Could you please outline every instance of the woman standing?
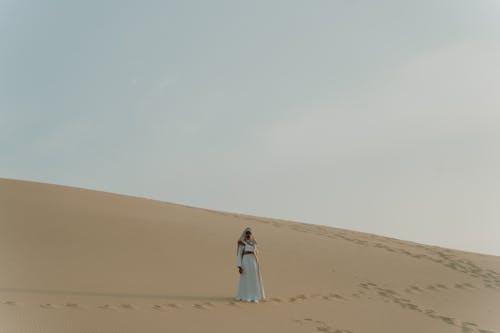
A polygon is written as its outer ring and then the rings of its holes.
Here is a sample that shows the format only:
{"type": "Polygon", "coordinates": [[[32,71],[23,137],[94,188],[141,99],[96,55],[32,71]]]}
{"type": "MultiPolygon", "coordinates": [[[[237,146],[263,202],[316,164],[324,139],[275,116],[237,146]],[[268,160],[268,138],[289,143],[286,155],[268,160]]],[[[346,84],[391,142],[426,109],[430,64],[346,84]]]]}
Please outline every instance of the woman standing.
{"type": "Polygon", "coordinates": [[[237,250],[237,265],[239,270],[240,276],[238,287],[238,291],[236,296],[236,300],[250,301],[255,302],[265,299],[265,294],[260,271],[258,256],[257,243],[251,232],[251,227],[246,227],[238,241],[237,250]]]}

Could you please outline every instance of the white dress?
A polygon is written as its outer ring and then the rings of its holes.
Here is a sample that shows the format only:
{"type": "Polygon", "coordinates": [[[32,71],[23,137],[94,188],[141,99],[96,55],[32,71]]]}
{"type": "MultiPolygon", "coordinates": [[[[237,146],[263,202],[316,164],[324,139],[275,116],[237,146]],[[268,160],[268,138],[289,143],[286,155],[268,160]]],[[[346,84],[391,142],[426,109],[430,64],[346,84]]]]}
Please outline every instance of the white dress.
{"type": "Polygon", "coordinates": [[[243,241],[244,244],[238,244],[237,261],[237,265],[242,267],[243,271],[240,275],[237,294],[235,298],[237,300],[252,301],[257,302],[265,298],[265,293],[260,270],[259,263],[254,253],[250,254],[243,254],[243,251],[257,251],[257,246],[243,241]]]}

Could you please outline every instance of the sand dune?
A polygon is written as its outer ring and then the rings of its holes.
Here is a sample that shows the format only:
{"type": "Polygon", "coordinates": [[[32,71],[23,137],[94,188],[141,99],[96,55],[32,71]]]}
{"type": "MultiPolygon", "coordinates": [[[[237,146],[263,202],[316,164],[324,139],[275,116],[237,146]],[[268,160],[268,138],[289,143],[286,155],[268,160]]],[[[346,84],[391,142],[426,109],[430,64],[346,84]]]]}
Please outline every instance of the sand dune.
{"type": "Polygon", "coordinates": [[[146,199],[69,187],[0,178],[0,332],[257,332],[331,332],[335,333],[440,332],[500,332],[500,257],[459,251],[330,227],[194,208],[146,199]],[[234,302],[239,274],[236,268],[236,240],[245,226],[251,226],[260,245],[262,276],[268,299],[258,304],[234,302]]]}

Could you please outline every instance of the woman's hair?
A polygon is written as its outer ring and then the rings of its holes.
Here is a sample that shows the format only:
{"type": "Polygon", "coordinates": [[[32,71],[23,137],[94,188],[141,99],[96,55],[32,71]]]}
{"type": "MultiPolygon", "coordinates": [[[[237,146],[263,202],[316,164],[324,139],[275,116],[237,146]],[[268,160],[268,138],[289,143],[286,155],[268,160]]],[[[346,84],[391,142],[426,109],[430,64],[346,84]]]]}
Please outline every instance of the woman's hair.
{"type": "MultiPolygon", "coordinates": [[[[237,242],[237,251],[238,249],[239,244],[243,243],[243,242],[246,238],[246,232],[248,231],[252,232],[252,231],[250,227],[246,227],[243,231],[237,242]]],[[[253,234],[254,233],[251,233],[250,237],[250,241],[256,244],[257,242],[254,237],[253,234]]]]}

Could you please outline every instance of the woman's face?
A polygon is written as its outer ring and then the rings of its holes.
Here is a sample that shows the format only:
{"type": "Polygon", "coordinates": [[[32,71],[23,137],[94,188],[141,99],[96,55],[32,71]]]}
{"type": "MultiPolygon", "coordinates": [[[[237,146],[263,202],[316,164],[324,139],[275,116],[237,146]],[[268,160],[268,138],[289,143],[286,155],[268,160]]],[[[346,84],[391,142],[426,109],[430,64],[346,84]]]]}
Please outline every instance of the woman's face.
{"type": "Polygon", "coordinates": [[[251,233],[252,232],[248,231],[245,233],[246,239],[250,239],[251,233]]]}

